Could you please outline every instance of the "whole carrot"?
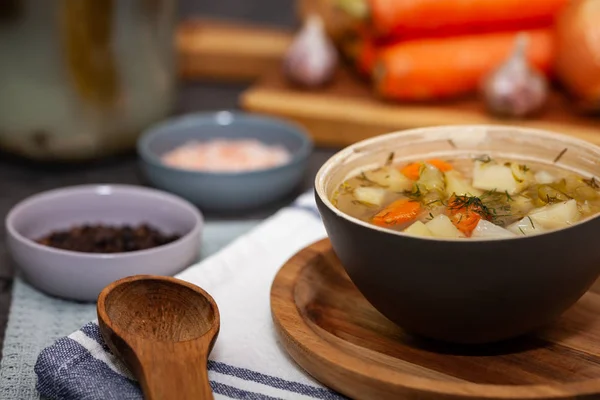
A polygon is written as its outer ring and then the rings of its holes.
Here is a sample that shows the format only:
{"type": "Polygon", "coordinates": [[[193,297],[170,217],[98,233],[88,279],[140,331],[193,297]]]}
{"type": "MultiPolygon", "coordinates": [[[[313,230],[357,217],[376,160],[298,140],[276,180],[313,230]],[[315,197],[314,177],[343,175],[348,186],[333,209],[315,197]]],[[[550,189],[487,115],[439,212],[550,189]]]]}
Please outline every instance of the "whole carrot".
{"type": "Polygon", "coordinates": [[[338,7],[362,23],[367,23],[378,36],[397,36],[405,38],[411,38],[496,31],[512,29],[529,29],[550,24],[556,16],[570,0],[337,0],[338,7]]]}
{"type": "MultiPolygon", "coordinates": [[[[513,48],[518,32],[500,33],[461,36],[438,39],[425,39],[402,42],[379,50],[373,71],[373,77],[376,92],[382,97],[397,100],[428,100],[455,97],[475,91],[485,75],[495,68],[508,57],[513,48]]],[[[546,75],[550,76],[554,44],[552,32],[550,29],[527,31],[530,40],[527,55],[529,62],[546,75]]]]}

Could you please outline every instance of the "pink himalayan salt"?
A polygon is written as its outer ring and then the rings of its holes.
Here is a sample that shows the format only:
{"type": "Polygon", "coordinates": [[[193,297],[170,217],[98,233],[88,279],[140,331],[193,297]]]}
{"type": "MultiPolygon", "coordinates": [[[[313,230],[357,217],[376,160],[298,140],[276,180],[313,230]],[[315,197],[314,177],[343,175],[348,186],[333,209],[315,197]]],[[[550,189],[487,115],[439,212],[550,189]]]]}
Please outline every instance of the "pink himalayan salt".
{"type": "Polygon", "coordinates": [[[271,168],[288,162],[291,156],[288,150],[281,146],[271,146],[254,139],[245,140],[230,140],[216,139],[211,141],[201,142],[191,141],[165,154],[161,159],[165,164],[173,167],[191,170],[210,172],[241,172],[271,168]]]}

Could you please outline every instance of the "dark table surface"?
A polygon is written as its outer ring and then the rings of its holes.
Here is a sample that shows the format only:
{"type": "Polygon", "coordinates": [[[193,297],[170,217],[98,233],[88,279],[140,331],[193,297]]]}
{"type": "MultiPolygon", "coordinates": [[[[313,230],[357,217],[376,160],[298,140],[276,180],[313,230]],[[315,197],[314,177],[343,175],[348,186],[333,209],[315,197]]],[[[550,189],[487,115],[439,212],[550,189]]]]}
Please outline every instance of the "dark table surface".
{"type": "MultiPolygon", "coordinates": [[[[36,164],[13,158],[3,154],[0,158],[0,216],[3,221],[10,208],[25,197],[41,191],[64,186],[89,183],[111,183],[144,184],[139,175],[134,154],[119,157],[89,164],[79,165],[75,169],[71,166],[52,166],[36,164]]],[[[275,26],[290,27],[296,23],[292,0],[226,0],[212,1],[180,0],[180,17],[199,15],[251,21],[275,26]]],[[[182,84],[176,114],[192,111],[227,109],[236,108],[238,95],[247,86],[207,82],[196,82],[182,84]]],[[[300,191],[309,189],[312,185],[315,173],[324,161],[334,153],[332,149],[316,149],[311,157],[309,169],[302,188],[276,204],[240,215],[206,215],[207,219],[241,219],[266,217],[293,199],[300,191]]],[[[0,352],[2,347],[10,303],[12,282],[14,269],[11,265],[5,244],[5,231],[3,227],[0,231],[0,352]]]]}

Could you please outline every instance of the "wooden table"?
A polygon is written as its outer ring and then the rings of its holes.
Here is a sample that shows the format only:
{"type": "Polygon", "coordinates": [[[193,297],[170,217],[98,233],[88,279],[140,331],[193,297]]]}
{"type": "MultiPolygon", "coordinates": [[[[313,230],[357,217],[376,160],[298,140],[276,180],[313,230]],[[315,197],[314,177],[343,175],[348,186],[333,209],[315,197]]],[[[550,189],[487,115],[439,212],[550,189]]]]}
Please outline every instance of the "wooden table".
{"type": "MultiPolygon", "coordinates": [[[[0,217],[3,221],[7,213],[12,206],[25,197],[41,191],[59,187],[78,184],[104,182],[135,184],[142,184],[137,167],[135,154],[133,154],[74,168],[33,164],[16,159],[0,153],[0,217]]],[[[292,27],[295,21],[292,1],[266,0],[221,0],[217,2],[207,1],[180,0],[180,17],[185,17],[198,14],[226,18],[235,18],[282,27],[292,27]]],[[[183,85],[176,113],[203,110],[229,109],[237,107],[239,94],[245,89],[245,85],[220,84],[204,82],[183,85]]],[[[14,271],[10,264],[5,243],[5,230],[0,228],[0,353],[2,347],[11,295],[11,287],[14,271]]],[[[234,217],[221,215],[206,215],[207,219],[223,219],[228,218],[245,219],[266,217],[291,200],[298,193],[294,193],[279,203],[270,207],[234,217]]],[[[303,189],[311,188],[316,170],[334,151],[317,149],[312,156],[303,189]]]]}

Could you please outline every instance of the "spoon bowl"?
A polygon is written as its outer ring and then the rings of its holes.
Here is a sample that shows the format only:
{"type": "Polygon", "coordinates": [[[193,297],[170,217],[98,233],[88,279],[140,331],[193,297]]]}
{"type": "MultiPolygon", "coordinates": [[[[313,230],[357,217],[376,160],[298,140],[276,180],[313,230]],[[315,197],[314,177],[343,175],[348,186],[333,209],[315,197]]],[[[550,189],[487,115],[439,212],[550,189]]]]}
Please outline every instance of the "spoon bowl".
{"type": "Polygon", "coordinates": [[[99,326],[103,337],[111,351],[125,363],[138,380],[146,399],[213,399],[207,373],[207,358],[219,333],[220,321],[218,307],[210,295],[197,286],[175,278],[145,275],[138,275],[119,280],[106,287],[99,295],[97,307],[99,326]]]}

